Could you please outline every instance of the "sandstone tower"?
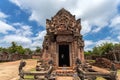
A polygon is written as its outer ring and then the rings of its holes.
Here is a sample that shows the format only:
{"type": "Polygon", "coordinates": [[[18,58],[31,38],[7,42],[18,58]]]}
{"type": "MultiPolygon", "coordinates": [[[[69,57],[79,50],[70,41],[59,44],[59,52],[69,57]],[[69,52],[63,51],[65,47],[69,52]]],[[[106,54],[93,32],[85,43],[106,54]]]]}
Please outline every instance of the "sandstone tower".
{"type": "Polygon", "coordinates": [[[44,60],[48,61],[52,59],[54,64],[54,68],[56,69],[60,69],[64,67],[71,69],[73,69],[75,66],[75,62],[77,58],[79,58],[82,64],[84,61],[84,42],[82,38],[82,35],[80,34],[81,28],[81,23],[80,19],[76,20],[74,15],[73,17],[73,15],[70,12],[66,11],[64,8],[57,12],[57,13],[53,18],[52,16],[51,20],[47,19],[46,22],[46,27],[47,33],[44,38],[43,45],[43,57],[42,55],[43,60],[44,60]]]}

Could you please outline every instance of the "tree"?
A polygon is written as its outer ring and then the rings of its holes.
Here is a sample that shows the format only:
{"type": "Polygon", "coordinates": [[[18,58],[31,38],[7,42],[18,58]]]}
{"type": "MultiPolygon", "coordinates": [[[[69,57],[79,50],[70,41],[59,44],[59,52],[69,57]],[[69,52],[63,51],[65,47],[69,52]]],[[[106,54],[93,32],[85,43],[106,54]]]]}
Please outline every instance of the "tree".
{"type": "Polygon", "coordinates": [[[15,53],[17,50],[17,43],[13,42],[12,42],[10,47],[8,49],[9,53],[15,53]]]}
{"type": "Polygon", "coordinates": [[[40,53],[41,53],[41,48],[38,46],[37,45],[35,52],[40,53]]]}
{"type": "Polygon", "coordinates": [[[0,52],[8,52],[8,50],[9,49],[5,48],[0,47],[0,52]]]}
{"type": "Polygon", "coordinates": [[[21,46],[16,46],[16,52],[21,54],[25,54],[25,49],[20,45],[21,46]]]}
{"type": "Polygon", "coordinates": [[[84,54],[85,56],[89,56],[92,55],[92,51],[88,50],[90,51],[85,51],[84,54]]]}
{"type": "Polygon", "coordinates": [[[0,52],[1,52],[3,48],[1,46],[0,48],[0,52]]]}
{"type": "Polygon", "coordinates": [[[25,53],[30,54],[32,54],[32,52],[29,48],[25,48],[25,53]]]}
{"type": "Polygon", "coordinates": [[[16,53],[16,52],[20,54],[25,54],[26,50],[20,45],[16,44],[18,43],[13,42],[10,44],[12,44],[8,49],[9,53],[16,53]]]}
{"type": "MultiPolygon", "coordinates": [[[[31,54],[33,52],[28,48],[24,48],[20,45],[19,45],[15,42],[11,42],[11,46],[7,48],[4,48],[0,47],[0,52],[7,52],[12,54],[18,52],[16,53],[23,54],[27,54],[25,53],[31,54]]],[[[39,53],[39,48],[41,52],[41,50],[38,46],[37,50],[39,53]]]]}
{"type": "Polygon", "coordinates": [[[102,55],[109,52],[109,51],[113,49],[114,45],[113,43],[109,43],[105,42],[107,43],[103,43],[100,48],[102,48],[99,50],[103,51],[101,53],[102,55]]]}
{"type": "Polygon", "coordinates": [[[99,47],[94,47],[92,51],[92,54],[95,55],[100,55],[100,51],[99,47]]]}
{"type": "Polygon", "coordinates": [[[113,49],[114,45],[113,43],[109,43],[105,42],[107,43],[102,43],[102,44],[96,47],[95,45],[94,49],[93,47],[92,54],[96,55],[101,56],[108,53],[109,51],[113,49]]]}

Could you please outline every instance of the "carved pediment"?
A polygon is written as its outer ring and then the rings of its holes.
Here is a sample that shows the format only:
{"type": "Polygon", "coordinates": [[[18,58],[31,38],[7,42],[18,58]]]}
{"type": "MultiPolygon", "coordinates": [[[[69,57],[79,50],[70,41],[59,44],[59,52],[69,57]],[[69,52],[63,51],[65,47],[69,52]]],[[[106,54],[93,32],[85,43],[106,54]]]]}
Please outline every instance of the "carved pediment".
{"type": "Polygon", "coordinates": [[[75,15],[74,17],[71,13],[70,15],[70,12],[69,12],[64,9],[62,9],[50,20],[47,19],[46,21],[46,25],[47,31],[48,33],[55,32],[55,33],[61,31],[59,32],[63,31],[67,31],[66,30],[70,31],[74,33],[80,33],[81,26],[80,23],[80,19],[76,20],[75,19],[75,15]]]}

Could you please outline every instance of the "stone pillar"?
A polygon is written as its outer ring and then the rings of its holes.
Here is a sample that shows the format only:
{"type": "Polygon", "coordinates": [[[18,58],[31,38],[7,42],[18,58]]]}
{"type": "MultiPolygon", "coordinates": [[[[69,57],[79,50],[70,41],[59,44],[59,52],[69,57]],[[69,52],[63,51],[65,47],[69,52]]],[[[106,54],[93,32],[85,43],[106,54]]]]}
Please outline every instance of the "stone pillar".
{"type": "Polygon", "coordinates": [[[51,57],[54,63],[55,69],[57,65],[56,61],[57,63],[56,56],[57,58],[56,53],[56,42],[52,43],[51,44],[51,57]]]}
{"type": "Polygon", "coordinates": [[[73,69],[75,67],[75,63],[77,56],[78,50],[77,45],[77,41],[74,41],[73,44],[73,49],[74,47],[73,51],[74,49],[73,56],[73,69]]]}
{"type": "Polygon", "coordinates": [[[44,48],[42,58],[45,59],[46,52],[46,48],[45,50],[44,48]]]}
{"type": "Polygon", "coordinates": [[[84,52],[83,48],[79,47],[78,50],[78,56],[77,54],[78,57],[81,61],[83,64],[85,62],[84,57],[84,52]]]}
{"type": "Polygon", "coordinates": [[[85,61],[84,58],[84,48],[81,48],[81,58],[83,65],[85,61]]]}
{"type": "Polygon", "coordinates": [[[74,56],[75,58],[74,54],[74,50],[75,52],[74,47],[74,42],[72,42],[71,45],[71,58],[72,62],[71,60],[72,64],[72,67],[75,66],[74,63],[74,56]]]}
{"type": "Polygon", "coordinates": [[[81,60],[82,57],[80,48],[78,46],[78,58],[81,60]]]}
{"type": "Polygon", "coordinates": [[[53,50],[54,50],[53,54],[54,52],[53,57],[55,68],[57,68],[58,64],[58,54],[57,56],[58,53],[56,49],[57,49],[57,45],[55,41],[53,44],[53,50]]]}

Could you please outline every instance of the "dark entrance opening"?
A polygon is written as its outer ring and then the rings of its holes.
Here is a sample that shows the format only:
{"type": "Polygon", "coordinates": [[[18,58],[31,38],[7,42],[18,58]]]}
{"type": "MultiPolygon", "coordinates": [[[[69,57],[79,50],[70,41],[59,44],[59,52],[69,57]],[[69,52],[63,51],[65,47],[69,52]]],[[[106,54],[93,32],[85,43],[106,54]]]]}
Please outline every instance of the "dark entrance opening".
{"type": "Polygon", "coordinates": [[[70,66],[70,62],[69,49],[69,45],[59,45],[59,67],[69,67],[70,66]]]}

